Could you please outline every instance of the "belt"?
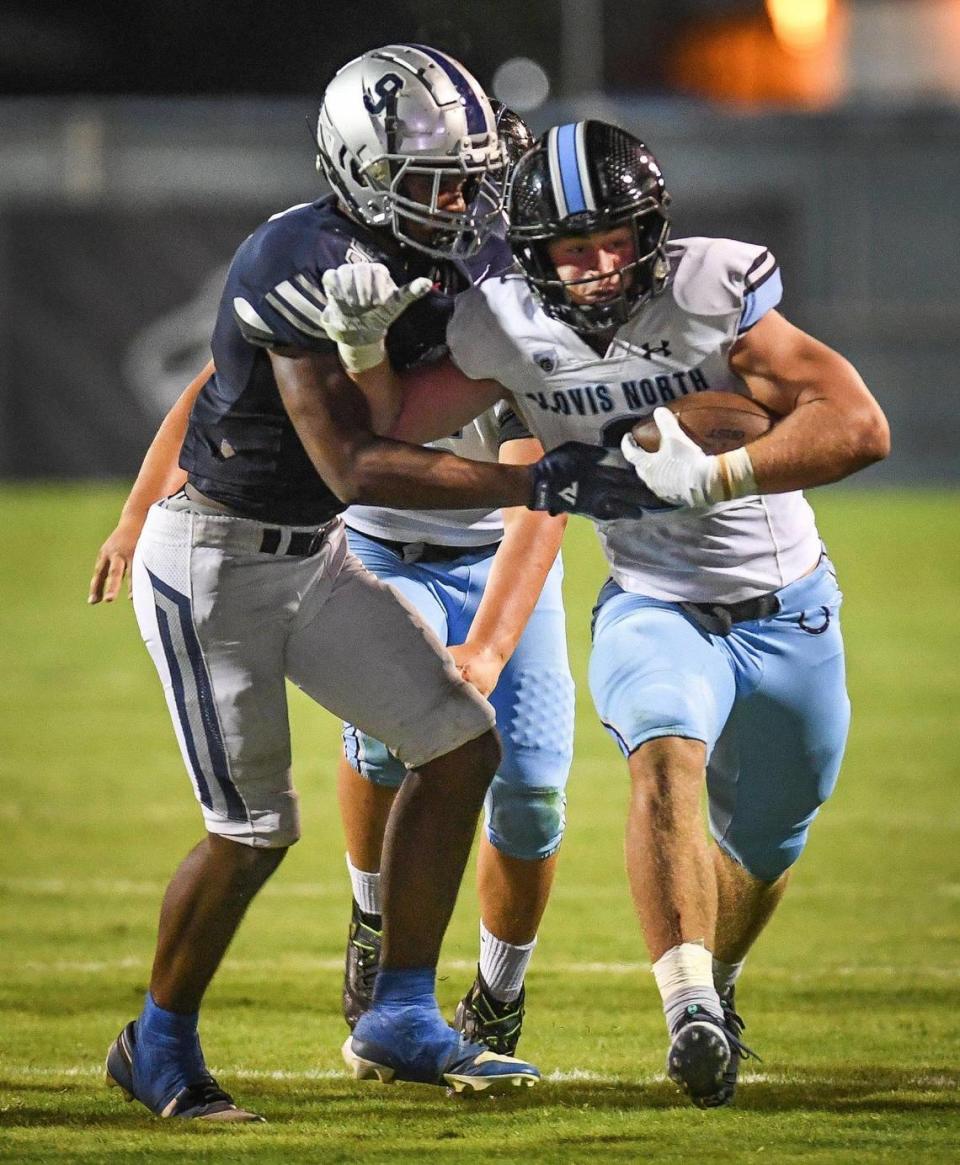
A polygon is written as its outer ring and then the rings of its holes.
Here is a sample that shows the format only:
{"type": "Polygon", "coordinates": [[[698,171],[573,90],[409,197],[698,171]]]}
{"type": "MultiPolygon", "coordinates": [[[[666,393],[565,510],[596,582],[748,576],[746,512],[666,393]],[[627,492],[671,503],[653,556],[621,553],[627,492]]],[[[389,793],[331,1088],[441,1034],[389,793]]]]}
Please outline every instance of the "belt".
{"type": "Polygon", "coordinates": [[[368,538],[401,557],[405,563],[428,562],[447,562],[488,550],[494,552],[500,541],[476,546],[455,546],[415,542],[406,542],[391,540],[359,531],[364,537],[368,538]]]}
{"type": "Polygon", "coordinates": [[[680,602],[679,606],[704,630],[713,635],[724,636],[729,634],[735,624],[769,618],[778,613],[780,609],[780,601],[775,593],[768,593],[733,604],[680,602]]]}
{"type": "Polygon", "coordinates": [[[281,527],[267,527],[263,530],[259,549],[260,553],[301,557],[310,557],[318,552],[325,538],[336,521],[335,519],[315,531],[303,530],[295,530],[290,532],[285,544],[284,539],[285,530],[281,527]]]}
{"type": "Polygon", "coordinates": [[[294,527],[288,525],[264,523],[244,516],[224,505],[206,497],[188,483],[186,487],[163,503],[172,511],[188,509],[200,514],[207,524],[204,531],[205,544],[279,556],[308,557],[318,553],[325,539],[339,524],[339,517],[335,517],[316,527],[294,527]],[[223,518],[236,518],[236,522],[224,523],[223,518]],[[214,529],[210,528],[210,522],[215,523],[214,529]]]}

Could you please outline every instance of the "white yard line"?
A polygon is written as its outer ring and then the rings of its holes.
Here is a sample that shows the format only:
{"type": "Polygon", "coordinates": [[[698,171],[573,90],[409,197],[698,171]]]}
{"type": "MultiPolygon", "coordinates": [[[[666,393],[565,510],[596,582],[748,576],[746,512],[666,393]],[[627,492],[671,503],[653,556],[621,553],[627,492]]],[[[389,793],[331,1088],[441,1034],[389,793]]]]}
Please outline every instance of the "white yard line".
{"type": "MultiPolygon", "coordinates": [[[[31,975],[98,974],[141,969],[147,974],[150,959],[144,955],[101,960],[32,960],[6,966],[5,975],[16,978],[17,972],[27,972],[31,975]]],[[[926,965],[905,967],[894,965],[841,965],[819,967],[817,978],[821,980],[832,976],[844,979],[899,978],[909,975],[912,982],[921,979],[952,982],[960,979],[960,966],[926,965]]],[[[223,967],[223,974],[336,972],[343,970],[343,956],[324,958],[305,955],[285,954],[269,959],[228,958],[223,967]]],[[[580,976],[647,976],[651,969],[646,962],[553,961],[545,958],[535,961],[530,975],[546,974],[580,976]]],[[[749,977],[752,982],[809,983],[811,975],[786,968],[751,968],[749,977]]],[[[441,962],[440,981],[451,973],[474,972],[476,960],[450,959],[441,962]]]]}
{"type": "MultiPolygon", "coordinates": [[[[0,890],[29,897],[160,897],[168,884],[164,881],[96,878],[19,878],[0,878],[0,890]]],[[[831,900],[881,901],[895,895],[884,884],[836,883],[810,885],[799,881],[790,888],[790,900],[831,900]]],[[[347,898],[350,892],[347,881],[287,882],[276,880],[264,889],[263,893],[271,896],[307,899],[347,898]]],[[[601,886],[558,886],[553,895],[557,901],[609,895],[626,895],[625,887],[617,884],[601,886]]],[[[960,897],[960,883],[944,882],[930,888],[930,892],[949,898],[960,897]]]]}
{"type": "MultiPolygon", "coordinates": [[[[795,1085],[804,1083],[847,1089],[863,1087],[886,1091],[916,1088],[927,1091],[954,1092],[960,1090],[960,1081],[943,1075],[922,1075],[909,1077],[890,1085],[875,1084],[868,1078],[861,1081],[817,1075],[807,1077],[798,1073],[742,1072],[740,1079],[742,1084],[795,1085]]],[[[268,1070],[215,1066],[210,1070],[218,1077],[242,1080],[267,1080],[291,1083],[308,1083],[312,1081],[346,1080],[350,1077],[345,1069],[268,1070]]],[[[544,1083],[556,1084],[651,1085],[666,1083],[667,1077],[661,1073],[632,1077],[599,1072],[589,1069],[575,1067],[567,1069],[554,1069],[543,1076],[544,1083]]],[[[64,1067],[0,1065],[0,1070],[6,1073],[11,1083],[18,1079],[98,1079],[103,1077],[103,1067],[94,1063],[64,1067]]]]}

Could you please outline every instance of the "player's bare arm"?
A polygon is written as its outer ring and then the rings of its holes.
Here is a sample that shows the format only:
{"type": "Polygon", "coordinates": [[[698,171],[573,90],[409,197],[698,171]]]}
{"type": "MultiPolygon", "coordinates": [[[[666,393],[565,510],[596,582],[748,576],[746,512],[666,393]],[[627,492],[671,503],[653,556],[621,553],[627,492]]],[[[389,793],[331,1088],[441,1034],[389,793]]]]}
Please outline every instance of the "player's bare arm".
{"type": "Polygon", "coordinates": [[[388,327],[416,300],[430,291],[430,281],[420,277],[398,288],[384,265],[377,263],[347,263],[324,273],[323,282],[327,302],[321,319],[328,337],[337,342],[340,361],[349,376],[365,395],[371,410],[371,428],[399,440],[420,444],[443,438],[461,428],[507,394],[501,385],[492,380],[478,381],[468,379],[449,359],[415,367],[403,373],[395,371],[387,358],[385,340],[388,327]]]}
{"type": "MultiPolygon", "coordinates": [[[[383,330],[427,290],[424,280],[415,280],[399,289],[381,279],[382,265],[347,264],[323,275],[327,303],[321,320],[328,337],[337,339],[339,360],[295,349],[271,351],[275,379],[300,439],[321,476],[342,501],[387,504],[401,508],[529,505],[531,509],[557,513],[576,512],[605,520],[642,514],[632,474],[599,464],[605,459],[604,451],[583,443],[568,442],[546,455],[528,471],[519,466],[492,466],[409,445],[379,442],[366,402],[361,413],[355,411],[371,370],[389,383],[383,330]],[[354,386],[341,367],[357,378],[354,386]],[[345,383],[351,390],[337,391],[345,383]]],[[[398,426],[389,433],[418,443],[442,438],[466,424],[506,395],[501,385],[491,380],[475,381],[464,376],[448,361],[434,368],[418,368],[401,380],[405,405],[398,426]]]]}
{"type": "Polygon", "coordinates": [[[525,505],[530,500],[533,486],[532,472],[525,466],[490,465],[380,437],[372,431],[369,407],[361,391],[345,374],[336,356],[297,350],[269,353],[280,395],[300,439],[317,472],[341,501],[350,504],[379,504],[402,508],[487,506],[491,507],[525,505]]]}
{"type": "Polygon", "coordinates": [[[402,405],[402,384],[393,371],[386,354],[386,336],[391,324],[413,302],[429,292],[432,286],[428,278],[417,278],[398,288],[386,267],[379,263],[347,263],[323,273],[323,286],[328,300],[322,319],[328,337],[337,343],[340,361],[347,373],[367,399],[373,432],[383,435],[388,432],[402,405]]]}
{"type": "Polygon", "coordinates": [[[433,364],[400,374],[398,378],[402,387],[402,407],[389,433],[394,439],[419,443],[436,440],[458,430],[501,400],[511,400],[510,393],[497,381],[490,379],[477,380],[469,378],[448,358],[433,364]]]}
{"type": "Polygon", "coordinates": [[[757,486],[764,493],[784,492],[835,482],[889,455],[890,431],[881,409],[854,367],[839,353],[795,326],[773,309],[733,344],[729,360],[731,369],[746,382],[753,396],[783,420],[748,447],[757,486]]]}
{"type": "Polygon", "coordinates": [[[754,399],[783,419],[767,433],[743,447],[709,457],[683,432],[675,416],[665,408],[656,409],[653,417],[660,434],[660,447],[654,454],[639,448],[629,434],[624,437],[621,450],[653,492],[670,503],[699,507],[748,495],[784,493],[835,482],[887,456],[890,444],[889,429],[884,415],[854,367],[842,355],[791,324],[773,309],[731,345],[729,367],[745,383],[754,399]]]}
{"type": "MultiPolygon", "coordinates": [[[[503,668],[512,655],[533,611],[561,544],[567,520],[564,515],[553,517],[520,507],[503,510],[504,537],[494,557],[484,593],[465,642],[450,649],[462,675],[487,696],[496,685],[503,668]]],[[[500,462],[506,464],[532,464],[544,454],[540,442],[532,437],[505,442],[500,451],[500,462]]]]}
{"type": "Polygon", "coordinates": [[[136,545],[150,506],[155,502],[181,488],[186,479],[186,473],[178,465],[179,452],[186,433],[189,414],[197,397],[214,370],[212,360],[186,388],[163,420],[145,456],[134,484],[123,506],[118,523],[99,550],[90,584],[88,603],[112,602],[117,598],[124,578],[128,573],[136,545]]]}

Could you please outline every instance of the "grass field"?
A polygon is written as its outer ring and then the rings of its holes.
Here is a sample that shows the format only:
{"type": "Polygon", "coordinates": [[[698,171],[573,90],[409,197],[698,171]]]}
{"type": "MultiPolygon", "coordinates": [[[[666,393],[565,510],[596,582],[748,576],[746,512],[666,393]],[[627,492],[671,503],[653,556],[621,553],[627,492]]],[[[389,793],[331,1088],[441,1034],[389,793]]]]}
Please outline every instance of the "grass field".
{"type": "MultiPolygon", "coordinates": [[[[569,626],[579,693],[578,737],[566,841],[557,886],[528,983],[529,1015],[522,1048],[545,1072],[542,1086],[514,1099],[455,1103],[436,1088],[358,1084],[344,1076],[338,1050],[345,1033],[337,1000],[349,898],[332,786],[337,726],[297,694],[292,713],[306,836],[253,908],[209,995],[202,1028],[208,1063],[238,1098],[268,1114],[268,1126],[231,1128],[156,1121],[102,1085],[102,1056],[120,1026],[138,1012],[149,968],[159,898],[175,863],[199,835],[199,823],[151,664],[139,641],[131,606],[88,609],[83,601],[94,552],[119,507],[120,490],[106,488],[6,488],[2,492],[0,751],[0,1161],[406,1162],[424,1158],[449,1162],[655,1161],[956,1162],[960,1157],[960,835],[956,696],[960,693],[960,496],[827,490],[813,497],[848,597],[844,613],[855,724],[841,785],[817,824],[786,901],[755,952],[738,996],[763,1063],[747,1074],[736,1109],[702,1113],[685,1104],[662,1075],[665,1035],[656,991],[628,905],[621,850],[627,781],[620,757],[595,722],[584,680],[589,607],[603,571],[588,525],[574,522],[567,548],[569,626]]],[[[441,964],[441,1001],[450,1010],[473,976],[476,905],[469,885],[461,897],[441,964]]]]}

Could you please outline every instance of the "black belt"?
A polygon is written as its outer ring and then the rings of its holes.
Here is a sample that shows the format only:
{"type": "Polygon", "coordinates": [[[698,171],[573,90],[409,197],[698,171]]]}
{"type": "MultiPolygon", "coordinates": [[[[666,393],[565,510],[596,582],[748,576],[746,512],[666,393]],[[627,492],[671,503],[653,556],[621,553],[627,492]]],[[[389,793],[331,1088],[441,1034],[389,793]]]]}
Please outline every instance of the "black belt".
{"type": "MultiPolygon", "coordinates": [[[[324,540],[336,523],[336,518],[329,520],[315,530],[294,530],[285,545],[282,527],[266,526],[263,530],[260,545],[258,549],[260,553],[298,557],[310,557],[318,552],[324,540]]],[[[189,500],[228,516],[254,520],[226,505],[206,496],[188,481],[174,497],[185,497],[189,500]]]]}
{"type": "Polygon", "coordinates": [[[304,530],[291,532],[286,546],[282,548],[283,538],[283,529],[275,527],[268,527],[263,530],[259,552],[264,553],[300,557],[310,557],[318,552],[333,525],[331,522],[315,531],[304,530]]]}
{"type": "Polygon", "coordinates": [[[456,546],[433,544],[421,542],[404,542],[391,540],[358,531],[363,537],[368,538],[398,555],[405,563],[428,562],[447,562],[488,550],[493,553],[496,549],[500,541],[476,546],[456,546]]]}
{"type": "Polygon", "coordinates": [[[711,634],[722,636],[728,635],[735,624],[769,618],[778,613],[780,609],[780,601],[775,593],[768,593],[754,598],[731,604],[682,602],[678,605],[704,630],[711,634]]]}

